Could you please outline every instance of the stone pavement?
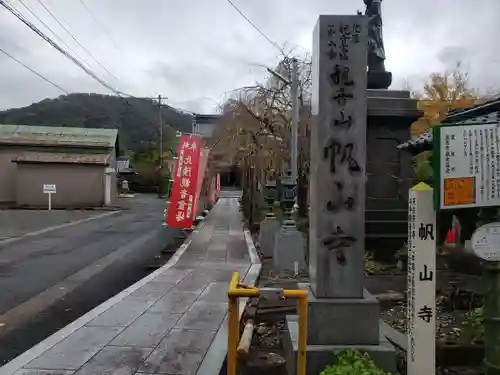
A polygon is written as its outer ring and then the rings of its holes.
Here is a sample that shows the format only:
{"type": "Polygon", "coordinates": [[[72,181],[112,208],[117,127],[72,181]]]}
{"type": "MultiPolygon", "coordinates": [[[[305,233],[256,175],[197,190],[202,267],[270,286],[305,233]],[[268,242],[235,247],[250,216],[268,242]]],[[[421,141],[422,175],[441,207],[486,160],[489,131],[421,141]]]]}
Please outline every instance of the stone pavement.
{"type": "MultiPolygon", "coordinates": [[[[249,233],[242,230],[242,222],[234,192],[226,199],[223,195],[206,219],[182,246],[166,265],[96,308],[7,364],[0,369],[0,375],[35,375],[138,374],[217,375],[222,367],[227,351],[227,288],[233,272],[238,270],[246,283],[252,285],[256,282],[261,266],[249,233]]],[[[240,309],[240,317],[244,307],[243,300],[240,309]]]]}

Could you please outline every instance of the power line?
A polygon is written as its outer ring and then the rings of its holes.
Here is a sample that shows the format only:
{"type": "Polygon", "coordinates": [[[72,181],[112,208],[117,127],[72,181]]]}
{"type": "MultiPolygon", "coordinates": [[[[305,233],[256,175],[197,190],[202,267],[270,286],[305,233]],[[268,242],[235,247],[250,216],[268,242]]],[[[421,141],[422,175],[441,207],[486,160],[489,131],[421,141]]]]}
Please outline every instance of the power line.
{"type": "MultiPolygon", "coordinates": [[[[24,8],[28,10],[28,12],[40,22],[47,30],[67,48],[70,50],[88,66],[89,66],[88,62],[84,59],[74,50],[56,33],[40,18],[25,4],[23,0],[18,0],[24,8]]],[[[20,14],[21,14],[16,8],[11,5],[10,6],[11,8],[15,10],[20,14]]],[[[25,19],[27,18],[23,16],[25,19]]]]}
{"type": "Polygon", "coordinates": [[[231,0],[227,0],[232,7],[251,25],[254,29],[260,33],[263,37],[283,54],[283,50],[277,43],[272,40],[262,31],[238,8],[231,0]]]}
{"type": "Polygon", "coordinates": [[[118,91],[96,75],[92,70],[88,68],[69,53],[66,51],[55,42],[51,38],[47,36],[35,26],[28,20],[19,12],[10,5],[5,2],[4,0],[0,0],[0,5],[1,5],[10,12],[23,23],[59,52],[62,54],[80,68],[87,74],[103,86],[114,93],[119,95],[119,91],[118,91]]]}
{"type": "Polygon", "coordinates": [[[84,0],[79,0],[79,1],[93,19],[95,23],[99,26],[107,38],[117,51],[123,52],[121,50],[114,42],[111,38],[108,31],[104,26],[94,14],[86,4],[84,0]]]}
{"type": "Polygon", "coordinates": [[[83,50],[100,66],[112,77],[116,80],[118,81],[118,78],[112,74],[109,70],[94,57],[91,52],[88,51],[76,38],[57,18],[49,8],[44,4],[42,0],[36,0],[59,25],[74,41],[79,47],[83,50]]]}
{"type": "MultiPolygon", "coordinates": [[[[129,106],[148,122],[154,125],[156,125],[155,121],[153,121],[145,114],[131,103],[128,99],[141,99],[119,91],[108,84],[80,62],[74,57],[41,31],[27,19],[23,15],[4,0],[0,0],[0,5],[2,6],[10,12],[23,23],[50,45],[84,71],[88,75],[106,88],[111,91],[123,100],[124,100],[125,104],[129,106]]],[[[54,84],[46,78],[35,72],[30,68],[26,66],[26,68],[33,72],[45,80],[54,84]]],[[[61,88],[56,85],[56,86],[68,94],[70,93],[61,88]]]]}
{"type": "Polygon", "coordinates": [[[4,50],[0,47],[0,52],[7,56],[28,70],[56,88],[60,90],[69,95],[70,93],[66,90],[46,77],[41,74],[19,60],[9,53],[4,50]]]}

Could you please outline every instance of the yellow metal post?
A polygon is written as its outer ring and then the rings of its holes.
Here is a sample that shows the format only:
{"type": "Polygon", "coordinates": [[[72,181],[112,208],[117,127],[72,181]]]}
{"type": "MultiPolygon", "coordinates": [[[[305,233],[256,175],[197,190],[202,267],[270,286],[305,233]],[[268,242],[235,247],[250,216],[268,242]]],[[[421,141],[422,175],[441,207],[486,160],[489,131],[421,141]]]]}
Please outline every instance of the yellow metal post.
{"type": "Polygon", "coordinates": [[[227,366],[227,375],[236,375],[236,367],[237,349],[239,332],[238,327],[238,297],[229,297],[228,320],[228,343],[227,366]]]}
{"type": "Polygon", "coordinates": [[[239,280],[239,274],[235,272],[230,283],[228,295],[228,342],[227,365],[227,375],[236,375],[236,365],[238,338],[239,334],[238,329],[238,297],[231,294],[237,287],[239,280]]]}
{"type": "Polygon", "coordinates": [[[297,369],[297,375],[306,375],[306,364],[307,342],[307,333],[308,311],[308,299],[306,293],[306,297],[300,298],[298,302],[299,306],[299,327],[298,346],[297,369]]]}
{"type": "Polygon", "coordinates": [[[299,329],[298,346],[297,369],[297,375],[306,375],[307,326],[308,294],[306,290],[285,290],[278,288],[258,288],[244,285],[239,283],[239,274],[235,272],[229,285],[228,298],[228,342],[227,365],[227,375],[236,375],[237,363],[237,348],[239,340],[239,298],[243,297],[254,298],[252,297],[277,298],[289,298],[298,299],[299,311],[299,329]]]}

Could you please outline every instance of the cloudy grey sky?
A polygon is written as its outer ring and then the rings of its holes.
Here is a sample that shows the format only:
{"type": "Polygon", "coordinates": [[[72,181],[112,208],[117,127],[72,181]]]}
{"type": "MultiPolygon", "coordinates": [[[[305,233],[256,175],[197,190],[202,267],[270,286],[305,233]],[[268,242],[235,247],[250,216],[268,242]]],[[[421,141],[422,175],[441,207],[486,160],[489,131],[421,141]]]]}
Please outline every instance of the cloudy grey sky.
{"type": "MultiPolygon", "coordinates": [[[[101,23],[97,24],[79,0],[21,0],[4,0],[17,9],[48,35],[58,41],[21,3],[26,5],[80,56],[90,63],[94,72],[119,90],[138,96],[166,95],[171,105],[187,110],[213,112],[229,91],[265,78],[265,71],[259,64],[275,67],[280,53],[246,22],[226,0],[83,0],[101,23]],[[85,53],[42,7],[41,3],[48,7],[73,34],[118,80],[111,77],[85,53]]],[[[408,81],[416,88],[430,72],[443,70],[461,60],[469,67],[473,85],[480,89],[500,91],[500,51],[498,47],[500,0],[383,0],[384,32],[387,57],[386,67],[394,73],[393,89],[408,81]]],[[[319,14],[355,14],[357,9],[364,10],[363,0],[232,0],[276,44],[297,48],[298,52],[311,50],[313,28],[319,14]]],[[[89,92],[110,93],[55,50],[8,12],[0,6],[0,47],[70,92],[89,92]]],[[[63,93],[0,53],[0,109],[24,106],[48,97],[55,97],[63,93]]]]}

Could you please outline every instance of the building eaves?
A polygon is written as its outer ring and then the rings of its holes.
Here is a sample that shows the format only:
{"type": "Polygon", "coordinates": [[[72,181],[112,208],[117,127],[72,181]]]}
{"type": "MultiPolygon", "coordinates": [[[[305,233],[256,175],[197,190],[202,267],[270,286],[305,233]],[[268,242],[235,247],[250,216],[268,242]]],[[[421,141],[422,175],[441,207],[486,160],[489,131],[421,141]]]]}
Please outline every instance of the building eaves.
{"type": "Polygon", "coordinates": [[[29,145],[52,146],[84,147],[103,148],[112,148],[117,146],[118,129],[104,129],[48,126],[14,125],[0,125],[0,144],[15,145],[29,145]]]}
{"type": "MultiPolygon", "coordinates": [[[[498,98],[466,109],[458,109],[450,112],[446,118],[441,122],[444,124],[457,123],[457,125],[472,123],[500,123],[500,98],[498,98]]],[[[397,146],[398,149],[410,149],[427,145],[431,145],[433,140],[432,129],[429,129],[424,133],[417,136],[413,137],[408,141],[397,146]]]]}
{"type": "Polygon", "coordinates": [[[12,160],[14,163],[36,163],[59,164],[76,164],[99,165],[108,165],[110,157],[108,154],[86,154],[60,153],[38,152],[26,152],[12,160]]]}

